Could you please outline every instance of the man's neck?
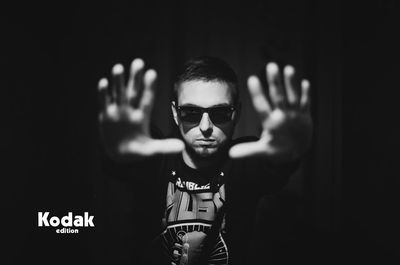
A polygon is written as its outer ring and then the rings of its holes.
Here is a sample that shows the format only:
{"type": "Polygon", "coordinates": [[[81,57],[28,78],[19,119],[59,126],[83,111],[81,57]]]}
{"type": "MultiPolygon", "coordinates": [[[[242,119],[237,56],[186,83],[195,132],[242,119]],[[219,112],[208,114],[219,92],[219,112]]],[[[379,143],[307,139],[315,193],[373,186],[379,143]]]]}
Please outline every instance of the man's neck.
{"type": "Polygon", "coordinates": [[[191,168],[196,169],[208,168],[218,163],[220,159],[220,156],[215,156],[204,158],[201,157],[194,154],[192,154],[185,149],[182,153],[183,160],[185,164],[191,168]]]}

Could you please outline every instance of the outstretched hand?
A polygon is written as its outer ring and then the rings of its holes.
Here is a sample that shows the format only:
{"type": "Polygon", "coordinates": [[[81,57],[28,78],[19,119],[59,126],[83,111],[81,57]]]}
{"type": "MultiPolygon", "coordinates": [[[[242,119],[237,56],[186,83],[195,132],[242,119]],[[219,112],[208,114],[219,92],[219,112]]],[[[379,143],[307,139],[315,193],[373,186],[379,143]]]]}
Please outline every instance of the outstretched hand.
{"type": "Polygon", "coordinates": [[[279,70],[278,65],[274,63],[269,63],[266,67],[267,82],[269,87],[269,101],[263,93],[263,88],[259,79],[255,76],[250,76],[247,83],[251,98],[256,111],[260,117],[263,130],[259,140],[254,142],[237,144],[230,149],[229,153],[232,158],[239,158],[260,155],[265,155],[276,161],[289,161],[300,157],[308,148],[311,142],[312,128],[312,121],[310,113],[310,85],[309,81],[303,79],[300,84],[295,84],[295,69],[291,66],[285,66],[283,73],[283,84],[282,82],[279,70]]]}
{"type": "Polygon", "coordinates": [[[178,139],[173,139],[157,140],[150,137],[150,116],[153,103],[155,83],[157,78],[156,72],[152,69],[148,70],[144,73],[144,62],[140,59],[135,59],[132,63],[130,69],[128,83],[124,82],[124,67],[120,64],[115,65],[112,70],[112,84],[110,88],[107,78],[103,78],[99,81],[98,86],[100,102],[100,111],[99,120],[102,136],[107,152],[112,156],[118,156],[131,155],[139,157],[144,157],[162,153],[176,153],[180,152],[184,149],[184,145],[182,141],[178,139]]]}

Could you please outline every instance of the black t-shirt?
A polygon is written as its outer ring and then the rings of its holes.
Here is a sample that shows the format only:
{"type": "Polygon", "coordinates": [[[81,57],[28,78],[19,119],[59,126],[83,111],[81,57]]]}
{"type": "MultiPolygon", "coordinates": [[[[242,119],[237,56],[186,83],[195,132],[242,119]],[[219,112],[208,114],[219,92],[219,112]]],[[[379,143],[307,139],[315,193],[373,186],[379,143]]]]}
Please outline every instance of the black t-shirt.
{"type": "MultiPolygon", "coordinates": [[[[115,163],[108,160],[104,163],[106,174],[123,180],[132,190],[132,225],[135,232],[135,241],[142,242],[134,246],[142,249],[136,253],[143,253],[142,261],[147,264],[170,264],[172,260],[179,265],[179,261],[173,253],[181,253],[181,246],[185,243],[189,243],[189,264],[246,264],[246,260],[249,254],[249,241],[253,232],[254,217],[258,200],[263,195],[273,194],[283,187],[291,174],[297,168],[299,161],[277,166],[273,165],[265,157],[231,160],[228,156],[217,166],[199,170],[190,168],[183,162],[182,155],[157,156],[132,163],[115,163]]],[[[255,139],[251,138],[242,138],[232,141],[231,145],[255,139]]]]}

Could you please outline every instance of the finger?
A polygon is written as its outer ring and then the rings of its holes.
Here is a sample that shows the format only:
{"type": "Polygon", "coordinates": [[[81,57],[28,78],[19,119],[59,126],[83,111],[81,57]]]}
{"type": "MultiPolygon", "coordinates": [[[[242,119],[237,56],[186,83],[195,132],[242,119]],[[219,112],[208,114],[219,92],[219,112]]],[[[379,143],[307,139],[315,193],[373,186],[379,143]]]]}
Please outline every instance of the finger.
{"type": "Polygon", "coordinates": [[[178,264],[183,265],[187,265],[188,263],[188,256],[189,255],[186,254],[182,255],[182,256],[180,260],[180,263],[178,264]]]}
{"type": "Polygon", "coordinates": [[[144,89],[139,108],[146,112],[147,113],[149,113],[151,109],[154,97],[154,93],[155,83],[157,78],[157,74],[154,70],[150,69],[151,70],[147,70],[144,76],[144,89]]]}
{"type": "Polygon", "coordinates": [[[187,234],[183,235],[182,240],[182,241],[184,245],[183,246],[187,243],[188,243],[188,236],[187,234]]]}
{"type": "Polygon", "coordinates": [[[99,111],[101,112],[105,112],[107,107],[110,103],[111,101],[107,91],[108,87],[108,80],[105,78],[103,78],[99,80],[98,85],[98,91],[99,107],[99,111]]]}
{"type": "Polygon", "coordinates": [[[186,265],[188,264],[188,260],[189,244],[187,243],[186,242],[183,246],[182,251],[182,255],[180,261],[180,265],[186,265]]]}
{"type": "Polygon", "coordinates": [[[233,146],[229,151],[229,156],[232,158],[240,158],[249,157],[268,154],[266,147],[266,146],[263,142],[259,141],[254,141],[256,142],[251,142],[238,144],[233,146]]]}
{"type": "Polygon", "coordinates": [[[126,95],[124,87],[124,69],[122,65],[120,64],[115,64],[112,70],[113,88],[113,92],[115,96],[116,102],[118,105],[122,104],[124,97],[126,97],[126,95]]]}
{"type": "Polygon", "coordinates": [[[280,76],[279,69],[278,65],[275,63],[268,63],[266,67],[266,74],[269,87],[269,91],[271,100],[274,105],[274,107],[282,107],[286,104],[286,100],[280,76]]]}
{"type": "Polygon", "coordinates": [[[178,139],[166,139],[164,140],[152,140],[144,142],[133,141],[126,144],[120,145],[120,151],[123,155],[124,153],[144,156],[151,156],[157,154],[168,154],[179,153],[183,151],[185,147],[183,142],[178,139]]]}
{"type": "Polygon", "coordinates": [[[182,248],[182,245],[178,243],[175,243],[174,245],[175,247],[182,248]]]}
{"type": "Polygon", "coordinates": [[[300,108],[305,111],[309,111],[310,105],[310,86],[311,86],[309,81],[305,79],[303,79],[301,83],[301,90],[302,90],[300,102],[300,108]]]}
{"type": "Polygon", "coordinates": [[[247,83],[252,101],[255,108],[258,113],[261,117],[261,119],[264,119],[270,113],[271,109],[270,105],[267,100],[263,92],[262,86],[259,80],[256,76],[250,76],[247,83]]]}
{"type": "Polygon", "coordinates": [[[174,250],[173,253],[173,257],[175,258],[179,258],[181,255],[178,250],[174,250]]]}
{"type": "Polygon", "coordinates": [[[143,77],[144,62],[142,59],[138,58],[134,60],[133,60],[130,67],[130,71],[129,78],[127,86],[127,92],[126,90],[127,96],[127,100],[130,102],[135,98],[140,90],[139,86],[142,86],[143,81],[142,77],[143,77]]]}
{"type": "Polygon", "coordinates": [[[297,106],[298,102],[298,93],[296,89],[295,82],[295,68],[289,65],[284,68],[284,82],[286,90],[287,100],[289,104],[293,106],[297,106]]]}

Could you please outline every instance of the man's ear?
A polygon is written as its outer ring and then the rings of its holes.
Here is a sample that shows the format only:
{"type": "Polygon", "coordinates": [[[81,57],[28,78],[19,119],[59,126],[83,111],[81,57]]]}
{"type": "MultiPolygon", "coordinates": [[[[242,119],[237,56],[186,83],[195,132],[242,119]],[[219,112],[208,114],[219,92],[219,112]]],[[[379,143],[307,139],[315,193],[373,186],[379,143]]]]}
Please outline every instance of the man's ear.
{"type": "Polygon", "coordinates": [[[172,101],[171,104],[171,108],[173,116],[173,118],[177,126],[179,125],[178,119],[178,115],[177,113],[175,101],[172,101]]]}

